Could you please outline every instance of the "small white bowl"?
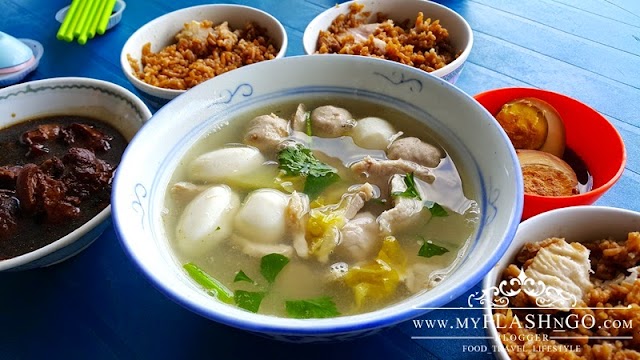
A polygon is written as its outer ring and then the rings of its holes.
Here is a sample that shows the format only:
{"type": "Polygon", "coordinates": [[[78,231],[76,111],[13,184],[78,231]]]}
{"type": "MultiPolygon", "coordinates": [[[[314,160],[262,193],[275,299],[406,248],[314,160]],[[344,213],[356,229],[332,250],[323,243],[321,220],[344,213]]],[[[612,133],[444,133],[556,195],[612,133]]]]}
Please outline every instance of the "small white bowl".
{"type": "MultiPolygon", "coordinates": [[[[131,140],[134,135],[151,116],[151,112],[141,100],[128,90],[116,84],[96,79],[74,77],[46,79],[23,83],[0,89],[0,129],[37,117],[53,115],[73,115],[88,116],[102,120],[116,128],[127,140],[131,140]]],[[[51,265],[64,260],[78,253],[91,244],[110,224],[111,207],[108,206],[86,223],[67,235],[39,249],[10,259],[0,260],[0,270],[23,270],[51,265]]]]}
{"type": "Polygon", "coordinates": [[[451,43],[456,50],[462,51],[459,57],[449,64],[430,73],[451,83],[456,82],[472,49],[473,43],[473,34],[471,28],[465,19],[454,11],[444,6],[431,1],[421,0],[359,0],[340,3],[330,8],[321,13],[310,22],[303,33],[303,46],[306,54],[316,54],[318,37],[321,30],[327,30],[337,15],[349,13],[349,6],[354,3],[364,4],[364,11],[370,11],[374,17],[377,12],[385,14],[396,23],[406,20],[414,22],[419,12],[423,12],[425,19],[439,20],[443,27],[448,30],[451,43]]]}
{"type": "Polygon", "coordinates": [[[183,28],[184,24],[194,20],[198,21],[209,20],[215,25],[227,21],[232,28],[243,28],[248,21],[252,21],[265,29],[279,49],[276,58],[284,57],[288,43],[288,39],[284,26],[273,16],[261,10],[244,5],[222,4],[212,4],[189,7],[177,10],[157,18],[144,25],[131,35],[122,48],[120,59],[122,69],[126,77],[139,91],[142,97],[157,110],[172,99],[186,91],[161,88],[148,84],[136,77],[127,57],[129,54],[135,61],[140,62],[142,46],[150,42],[152,51],[157,52],[169,45],[175,43],[175,35],[183,28]]]}
{"type": "Polygon", "coordinates": [[[531,217],[521,223],[509,248],[495,266],[483,280],[483,296],[486,296],[483,309],[486,321],[486,330],[491,339],[496,358],[503,360],[510,359],[502,343],[494,322],[492,321],[493,297],[497,295],[503,296],[505,294],[496,294],[493,287],[497,286],[504,270],[515,258],[525,244],[539,242],[551,237],[565,238],[567,242],[578,242],[610,238],[621,240],[626,238],[628,233],[640,230],[640,213],[634,211],[611,207],[582,205],[573,207],[556,209],[531,217]]]}
{"type": "Polygon", "coordinates": [[[492,115],[469,96],[452,85],[423,71],[380,59],[342,55],[300,56],[259,63],[220,75],[193,88],[160,109],[129,145],[115,177],[112,198],[115,229],[124,249],[144,275],[164,294],[186,308],[209,319],[280,340],[303,342],[343,340],[366,335],[417,316],[451,301],[475,285],[495,264],[509,245],[521,216],[523,199],[522,178],[514,151],[506,135],[492,115]],[[167,186],[176,167],[196,140],[224,122],[233,123],[268,106],[285,101],[300,101],[300,97],[311,99],[327,96],[372,102],[408,113],[432,129],[434,137],[439,138],[455,156],[457,167],[466,170],[467,185],[475,195],[482,214],[477,230],[470,240],[468,251],[455,270],[431,290],[422,292],[379,310],[363,314],[325,319],[303,320],[256,314],[217,301],[196,286],[184,272],[170,245],[162,216],[167,186]]]}

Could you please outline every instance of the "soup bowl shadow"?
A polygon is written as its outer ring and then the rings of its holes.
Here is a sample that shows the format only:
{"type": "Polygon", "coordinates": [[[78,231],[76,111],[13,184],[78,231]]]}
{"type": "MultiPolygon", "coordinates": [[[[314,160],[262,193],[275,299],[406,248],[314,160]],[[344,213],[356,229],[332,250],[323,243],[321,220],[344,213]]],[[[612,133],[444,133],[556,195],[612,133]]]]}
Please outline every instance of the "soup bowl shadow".
{"type": "Polygon", "coordinates": [[[480,281],[499,259],[511,241],[521,216],[523,198],[522,181],[515,153],[506,135],[492,116],[472,98],[445,81],[419,70],[391,62],[370,58],[341,55],[292,57],[256,64],[219,76],[196,87],[178,97],[158,111],[127,148],[115,178],[112,196],[114,225],[123,249],[148,280],[165,295],[184,307],[206,318],[241,329],[280,340],[298,342],[344,340],[367,335],[415,317],[444,305],[463,294],[480,281]],[[252,313],[218,301],[209,295],[188,277],[172,249],[162,215],[165,210],[165,195],[174,171],[190,148],[207,133],[224,124],[233,127],[235,121],[277,102],[298,101],[302,98],[328,97],[373,102],[404,112],[431,129],[435,138],[440,139],[458,167],[467,174],[465,188],[475,194],[480,212],[477,228],[469,240],[467,250],[455,269],[435,287],[378,310],[362,314],[323,319],[294,319],[252,313]]]}
{"type": "MultiPolygon", "coordinates": [[[[32,81],[11,86],[0,90],[0,129],[36,118],[57,115],[72,115],[83,116],[103,121],[119,131],[127,140],[131,139],[134,135],[151,116],[151,112],[141,100],[128,90],[116,84],[96,79],[73,77],[65,77],[32,81]]],[[[109,205],[91,219],[66,235],[42,247],[18,256],[0,261],[0,270],[24,270],[52,265],[68,259],[85,249],[111,225],[111,207],[109,205]]],[[[8,165],[0,162],[0,166],[8,165]]]]}

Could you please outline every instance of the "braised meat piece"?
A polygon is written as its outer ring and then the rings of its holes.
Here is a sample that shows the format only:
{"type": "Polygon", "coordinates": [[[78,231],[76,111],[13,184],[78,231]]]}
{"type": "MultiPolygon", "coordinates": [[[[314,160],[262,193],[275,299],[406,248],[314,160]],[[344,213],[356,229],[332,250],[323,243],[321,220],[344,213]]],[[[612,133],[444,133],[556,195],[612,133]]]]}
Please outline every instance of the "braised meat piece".
{"type": "Polygon", "coordinates": [[[29,147],[26,157],[35,157],[41,155],[47,154],[50,150],[45,143],[55,141],[61,141],[67,145],[87,148],[97,152],[107,152],[111,147],[110,141],[113,139],[110,135],[106,134],[90,125],[78,123],[73,123],[67,126],[62,126],[58,124],[43,124],[22,134],[21,138],[21,142],[29,147]]]}
{"type": "Polygon", "coordinates": [[[44,161],[40,166],[44,173],[54,178],[58,179],[63,176],[65,168],[63,163],[60,158],[54,156],[54,157],[44,161]]]}
{"type": "Polygon", "coordinates": [[[16,193],[21,208],[25,214],[43,217],[43,222],[55,223],[59,223],[70,218],[74,218],[79,215],[80,209],[76,206],[78,202],[77,198],[71,196],[67,196],[68,189],[65,183],[60,180],[55,179],[48,175],[40,168],[34,164],[26,164],[17,176],[16,193]]]}
{"type": "Polygon", "coordinates": [[[45,177],[42,189],[42,202],[47,222],[58,224],[76,217],[80,215],[80,209],[77,205],[81,203],[77,197],[69,196],[66,194],[68,193],[66,185],[61,180],[56,180],[50,177],[45,177]]]}
{"type": "Polygon", "coordinates": [[[4,190],[0,190],[0,239],[4,239],[9,237],[17,230],[18,224],[17,219],[19,212],[19,205],[18,200],[13,196],[13,192],[4,190]]]}
{"type": "Polygon", "coordinates": [[[20,205],[23,210],[24,211],[29,214],[35,214],[41,211],[40,203],[38,193],[38,188],[44,179],[44,173],[34,164],[26,164],[18,174],[16,182],[16,193],[17,197],[20,201],[20,205]]]}
{"type": "Polygon", "coordinates": [[[0,189],[15,190],[15,184],[18,173],[22,166],[0,166],[0,189]]]}
{"type": "Polygon", "coordinates": [[[93,193],[110,186],[113,174],[113,167],[108,163],[100,159],[96,158],[95,153],[87,149],[74,147],[69,149],[62,160],[66,168],[65,174],[62,179],[68,187],[71,195],[85,198],[93,193]]]}
{"type": "Polygon", "coordinates": [[[73,145],[79,147],[89,148],[95,152],[103,152],[108,151],[111,147],[110,142],[113,138],[89,125],[78,123],[74,123],[62,129],[63,141],[68,145],[73,145]]]}
{"type": "Polygon", "coordinates": [[[59,124],[43,124],[22,134],[21,138],[21,142],[27,145],[28,147],[27,157],[34,157],[48,153],[49,149],[45,145],[46,142],[50,140],[56,140],[60,134],[61,128],[59,124]]]}

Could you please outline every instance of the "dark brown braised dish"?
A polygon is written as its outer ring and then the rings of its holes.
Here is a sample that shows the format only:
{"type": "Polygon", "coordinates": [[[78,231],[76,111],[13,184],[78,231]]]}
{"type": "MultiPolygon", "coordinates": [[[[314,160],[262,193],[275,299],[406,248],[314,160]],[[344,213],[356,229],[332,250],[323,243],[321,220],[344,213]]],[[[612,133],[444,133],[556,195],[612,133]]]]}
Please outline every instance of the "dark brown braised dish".
{"type": "Polygon", "coordinates": [[[90,118],[75,116],[50,116],[25,122],[0,130],[0,235],[0,259],[12,258],[40,248],[66,235],[89,220],[109,205],[112,177],[128,141],[117,130],[105,123],[90,118]]]}

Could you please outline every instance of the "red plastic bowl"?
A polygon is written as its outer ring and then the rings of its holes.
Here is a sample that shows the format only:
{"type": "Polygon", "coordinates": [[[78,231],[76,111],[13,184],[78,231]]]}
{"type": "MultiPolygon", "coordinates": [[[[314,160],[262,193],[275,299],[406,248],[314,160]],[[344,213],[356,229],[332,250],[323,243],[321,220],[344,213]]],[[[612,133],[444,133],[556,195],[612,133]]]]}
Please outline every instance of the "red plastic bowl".
{"type": "Polygon", "coordinates": [[[553,209],[579,205],[587,205],[592,204],[614,185],[620,177],[624,169],[626,161],[626,150],[621,136],[612,124],[603,116],[594,109],[579,101],[562,94],[533,88],[503,88],[491,90],[475,95],[475,99],[491,113],[496,115],[505,102],[524,97],[534,97],[550,103],[559,113],[564,123],[566,130],[566,145],[582,159],[593,178],[593,187],[591,191],[571,196],[562,196],[554,197],[525,194],[522,220],[553,209]]]}

